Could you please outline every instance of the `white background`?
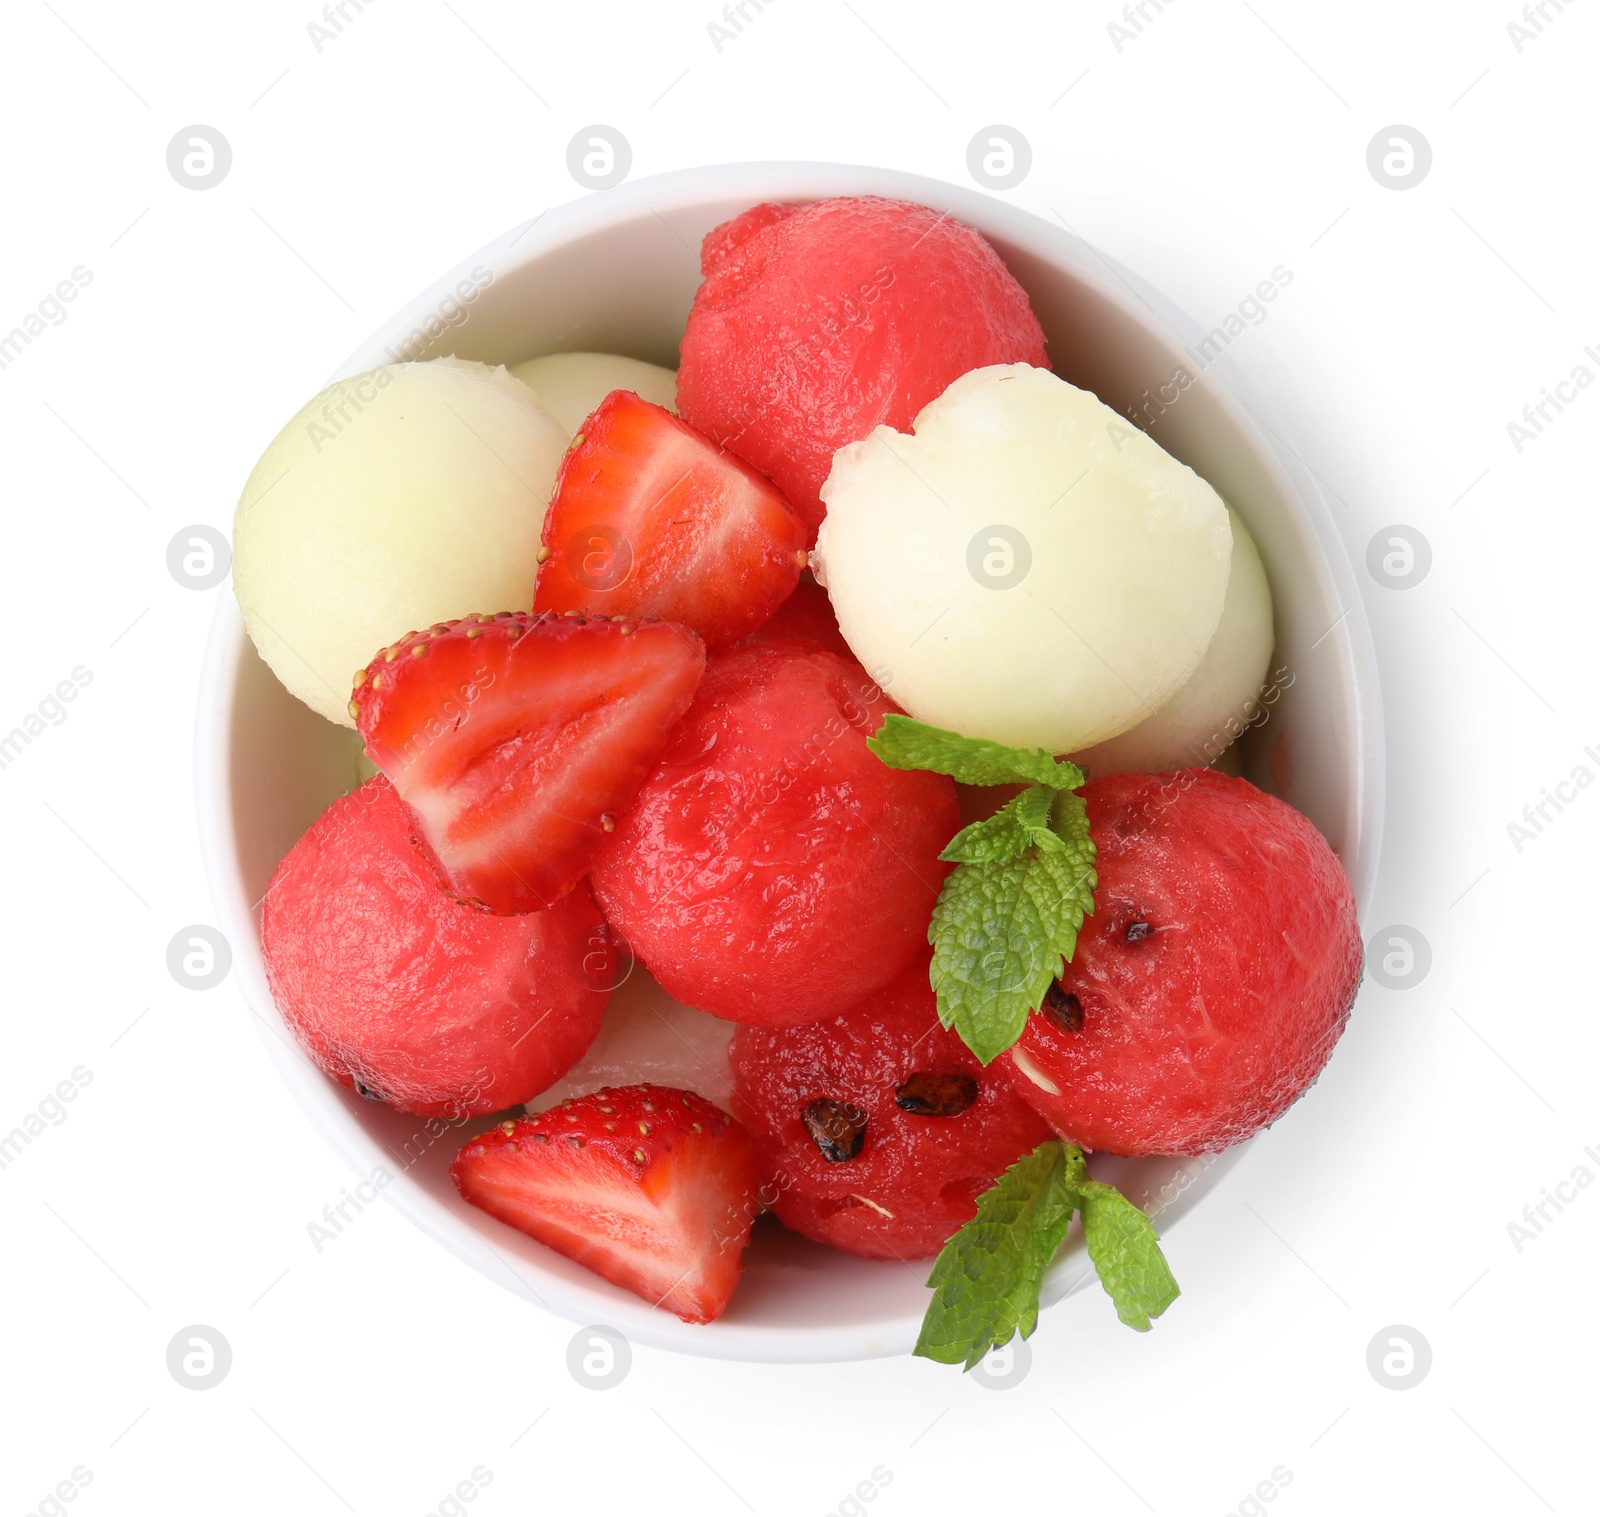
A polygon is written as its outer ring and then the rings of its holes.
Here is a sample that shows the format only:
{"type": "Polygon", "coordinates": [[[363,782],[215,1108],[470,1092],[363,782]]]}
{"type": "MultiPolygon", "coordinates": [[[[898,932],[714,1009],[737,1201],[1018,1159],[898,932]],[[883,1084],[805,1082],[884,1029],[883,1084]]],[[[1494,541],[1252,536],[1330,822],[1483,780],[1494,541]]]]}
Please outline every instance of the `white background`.
{"type": "Polygon", "coordinates": [[[1107,4],[984,6],[943,20],[908,0],[774,0],[718,52],[710,0],[556,7],[477,0],[373,0],[317,52],[311,0],[238,6],[15,0],[5,8],[0,333],[82,264],[93,282],[0,376],[4,527],[0,729],[10,729],[79,664],[94,681],[0,776],[5,966],[0,1132],[83,1065],[93,1082],[0,1176],[4,1236],[0,1488],[6,1514],[30,1512],[78,1465],[93,1473],[70,1507],[81,1513],[435,1513],[477,1465],[493,1473],[469,1510],[829,1514],[878,1466],[892,1473],[874,1513],[1047,1509],[1224,1517],[1281,1467],[1272,1512],[1592,1512],[1595,1187],[1517,1250],[1507,1226],[1600,1147],[1592,947],[1600,794],[1590,789],[1518,853],[1506,826],[1600,743],[1593,670],[1595,389],[1518,454],[1505,428],[1596,345],[1593,78],[1600,13],[1570,4],[1518,52],[1510,0],[1311,6],[1279,0],[1174,0],[1118,52],[1107,4]],[[1071,225],[1213,326],[1280,263],[1294,283],[1230,351],[1268,394],[1332,499],[1364,589],[1385,680],[1391,767],[1386,858],[1370,929],[1401,922],[1426,934],[1434,967],[1413,990],[1367,989],[1321,1082],[1166,1243],[1185,1295],[1147,1337],[1123,1329],[1098,1293],[1081,1293],[1041,1322],[1028,1379],[1000,1393],[925,1361],[753,1368],[636,1349],[631,1375],[606,1393],[578,1388],[564,1366],[572,1325],[525,1306],[378,1206],[317,1254],[306,1226],[352,1182],[281,1088],[231,982],[201,994],[177,987],[163,961],[172,934],[211,915],[192,814],[192,707],[214,599],[167,574],[167,542],[193,522],[226,528],[258,450],[359,339],[442,269],[539,209],[585,193],[566,173],[567,141],[596,121],[628,136],[636,177],[698,163],[783,157],[883,163],[962,183],[974,132],[998,121],[1031,140],[1033,171],[1006,199],[1071,225]],[[232,1372],[212,1391],[182,1389],[165,1368],[167,1341],[188,1323],[211,1324],[232,1343],[232,1372]],[[198,194],[168,175],[166,144],[192,122],[223,131],[235,157],[226,181],[198,194]],[[1367,142],[1392,122],[1422,130],[1435,153],[1427,180],[1397,193],[1368,174],[1367,142]],[[1427,536],[1434,567],[1415,589],[1385,589],[1364,568],[1368,540],[1394,522],[1427,536]],[[1387,1389],[1366,1368],[1368,1342],[1393,1323],[1428,1339],[1433,1369],[1414,1390],[1387,1389]]]}

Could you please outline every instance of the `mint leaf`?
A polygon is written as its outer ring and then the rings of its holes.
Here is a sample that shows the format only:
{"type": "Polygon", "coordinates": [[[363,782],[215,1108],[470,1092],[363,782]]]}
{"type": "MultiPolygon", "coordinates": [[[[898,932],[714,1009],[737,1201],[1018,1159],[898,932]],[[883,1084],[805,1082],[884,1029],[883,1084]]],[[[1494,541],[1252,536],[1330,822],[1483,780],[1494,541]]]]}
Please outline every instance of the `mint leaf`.
{"type": "Polygon", "coordinates": [[[1065,1237],[1074,1210],[1081,1210],[1088,1254],[1122,1321],[1142,1331],[1178,1297],[1179,1289],[1162,1254],[1153,1228],[1142,1210],[1113,1187],[1089,1178],[1081,1148],[1051,1139],[1012,1164],[979,1199],[977,1215],[945,1243],[926,1282],[934,1291],[913,1353],[943,1363],[962,1363],[968,1370],[1016,1334],[1028,1338],[1036,1327],[1042,1278],[1065,1237]]]}
{"type": "Polygon", "coordinates": [[[1067,1143],[1064,1182],[1082,1216],[1086,1246],[1100,1282],[1116,1306],[1121,1321],[1141,1331],[1148,1331],[1152,1318],[1159,1317],[1181,1293],[1162,1254],[1153,1226],[1143,1210],[1111,1185],[1090,1179],[1082,1149],[1067,1143]]]}
{"type": "Polygon", "coordinates": [[[941,729],[893,712],[867,744],[890,767],[935,771],[976,786],[1021,783],[1029,786],[992,817],[961,829],[940,856],[959,865],[945,880],[928,931],[935,950],[929,974],[943,1025],[954,1029],[985,1065],[1012,1045],[1073,952],[1084,915],[1093,909],[1095,851],[1082,798],[1070,793],[1085,782],[1082,771],[1040,749],[1015,748],[941,729]]]}
{"type": "Polygon", "coordinates": [[[913,1353],[943,1363],[961,1363],[968,1370],[981,1361],[991,1348],[1008,1342],[1018,1331],[1026,1339],[1036,1327],[1041,1279],[1066,1234],[1075,1205],[1065,1183],[1066,1153],[1062,1144],[1050,1139],[1011,1165],[979,1199],[977,1215],[948,1240],[938,1256],[927,1282],[934,1291],[913,1353]]]}
{"type": "Polygon", "coordinates": [[[1161,1251],[1155,1230],[1143,1210],[1110,1185],[1086,1180],[1076,1186],[1077,1201],[1082,1213],[1087,1250],[1102,1285],[1115,1304],[1120,1321],[1141,1331],[1149,1330],[1152,1318],[1159,1317],[1181,1293],[1161,1251]]]}
{"type": "Polygon", "coordinates": [[[1044,785],[1032,785],[990,817],[971,824],[956,835],[939,856],[942,860],[964,863],[996,862],[1014,857],[1033,845],[1054,850],[1064,847],[1063,840],[1050,828],[1051,808],[1056,792],[1044,785]]]}
{"type": "Polygon", "coordinates": [[[988,786],[1012,783],[1036,783],[1055,789],[1073,789],[1083,784],[1085,776],[1074,764],[1058,761],[1045,750],[1013,747],[940,729],[898,713],[886,714],[882,727],[866,744],[890,768],[932,770],[971,785],[988,786]]]}
{"type": "Polygon", "coordinates": [[[1082,797],[1061,791],[1052,804],[1052,831],[1061,846],[1049,848],[1033,844],[1012,857],[959,865],[946,879],[932,916],[928,935],[935,948],[929,974],[943,1025],[953,1028],[985,1065],[1014,1044],[1051,983],[1073,952],[1084,915],[1092,910],[1095,854],[1082,797]]]}

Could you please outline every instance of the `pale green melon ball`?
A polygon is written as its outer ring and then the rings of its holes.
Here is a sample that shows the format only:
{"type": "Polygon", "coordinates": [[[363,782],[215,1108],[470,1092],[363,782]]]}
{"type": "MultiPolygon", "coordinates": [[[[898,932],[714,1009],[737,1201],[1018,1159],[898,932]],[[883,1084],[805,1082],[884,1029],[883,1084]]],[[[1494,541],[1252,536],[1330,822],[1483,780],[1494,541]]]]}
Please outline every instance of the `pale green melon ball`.
{"type": "Polygon", "coordinates": [[[1124,732],[1163,705],[1197,668],[1221,616],[1232,548],[1226,507],[1212,487],[1091,394],[1028,365],[1004,365],[966,373],[919,413],[909,437],[885,426],[837,452],[821,497],[828,507],[813,558],[851,649],[892,698],[915,718],[969,735],[1063,754],[1124,732]]]}
{"type": "Polygon", "coordinates": [[[637,359],[602,353],[581,352],[552,354],[511,365],[510,372],[534,389],[542,403],[572,437],[602,400],[614,390],[628,390],[657,405],[676,411],[676,372],[637,359]]]}
{"type": "Polygon", "coordinates": [[[527,387],[503,369],[450,358],[387,366],[335,383],[308,403],[272,441],[247,480],[234,520],[233,584],[249,632],[264,660],[292,693],[332,721],[353,726],[348,710],[353,677],[384,647],[410,632],[466,614],[531,608],[543,518],[568,436],[527,387]]]}
{"type": "Polygon", "coordinates": [[[1221,620],[1199,666],[1182,688],[1154,714],[1122,734],[1072,756],[1097,776],[1121,772],[1162,773],[1181,768],[1210,766],[1258,714],[1274,643],[1272,597],[1257,545],[1236,513],[1229,509],[1233,546],[1232,565],[1221,620]]]}

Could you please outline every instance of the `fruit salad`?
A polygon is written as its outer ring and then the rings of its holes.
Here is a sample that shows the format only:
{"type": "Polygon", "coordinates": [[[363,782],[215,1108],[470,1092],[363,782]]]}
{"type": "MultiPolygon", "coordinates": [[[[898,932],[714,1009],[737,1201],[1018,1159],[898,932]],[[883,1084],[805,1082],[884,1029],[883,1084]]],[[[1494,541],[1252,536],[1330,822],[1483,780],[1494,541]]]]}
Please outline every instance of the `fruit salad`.
{"type": "Polygon", "coordinates": [[[875,196],[753,207],[708,234],[676,371],[605,352],[533,354],[506,368],[447,357],[388,365],[324,389],[273,440],[246,484],[235,522],[234,589],[258,652],[293,695],[358,734],[372,776],[332,804],[280,862],[260,907],[265,972],[284,1022],[325,1075],[363,1100],[464,1125],[450,1175],[466,1204],[689,1323],[711,1324],[735,1301],[751,1230],[781,1228],[866,1260],[932,1262],[919,1355],[968,1367],[1036,1324],[1041,1284],[1074,1219],[1120,1320],[1144,1330],[1179,1296],[1147,1214],[1091,1172],[1095,1155],[1202,1155],[1239,1143],[1282,1115],[1318,1076],[1344,1026],[1362,971],[1355,903],[1340,861],[1307,818],[1239,775],[1233,739],[1271,716],[1272,583],[1245,522],[1215,488],[1052,364],[1027,294],[990,243],[945,213],[875,196]]]}

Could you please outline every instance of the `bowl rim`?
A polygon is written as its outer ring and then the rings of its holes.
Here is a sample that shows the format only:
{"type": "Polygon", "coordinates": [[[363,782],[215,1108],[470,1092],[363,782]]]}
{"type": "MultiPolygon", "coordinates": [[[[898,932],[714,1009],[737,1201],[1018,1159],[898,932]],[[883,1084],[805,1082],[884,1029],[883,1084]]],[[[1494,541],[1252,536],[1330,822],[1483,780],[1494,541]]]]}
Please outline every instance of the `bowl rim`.
{"type": "MultiPolygon", "coordinates": [[[[654,213],[659,217],[711,200],[800,201],[835,195],[879,194],[943,207],[990,237],[1003,238],[1067,269],[1128,320],[1160,340],[1189,345],[1205,330],[1163,292],[1070,230],[980,191],[891,168],[801,160],[704,165],[645,177],[550,208],[493,239],[429,283],[350,352],[327,383],[393,360],[388,345],[436,313],[441,295],[482,265],[497,279],[563,244],[654,213]]],[[[194,741],[196,811],[202,858],[219,926],[233,947],[234,981],[272,1062],[311,1123],[355,1173],[366,1177],[386,1156],[285,1033],[266,984],[253,903],[239,878],[230,782],[231,737],[239,660],[249,639],[231,590],[220,597],[211,621],[198,695],[194,741]]],[[[1384,819],[1384,718],[1376,652],[1351,556],[1318,481],[1235,359],[1224,351],[1197,377],[1226,409],[1239,437],[1252,444],[1282,496],[1311,528],[1323,569],[1345,614],[1333,629],[1355,701],[1354,842],[1343,859],[1363,922],[1375,891],[1384,819]]],[[[576,1323],[615,1326],[634,1342],[713,1358],[761,1362],[836,1362],[909,1353],[920,1317],[828,1326],[721,1323],[692,1328],[642,1302],[618,1301],[619,1292],[597,1278],[592,1288],[544,1273],[535,1292],[519,1279],[519,1292],[576,1323]]],[[[388,1185],[381,1194],[424,1232],[483,1274],[499,1270],[438,1224],[416,1186],[388,1185]]],[[[1163,1209],[1163,1233],[1216,1186],[1256,1139],[1212,1158],[1207,1182],[1163,1209]]],[[[1084,1275],[1065,1279],[1070,1256],[1055,1264],[1046,1297],[1050,1306],[1083,1289],[1084,1275]]]]}

